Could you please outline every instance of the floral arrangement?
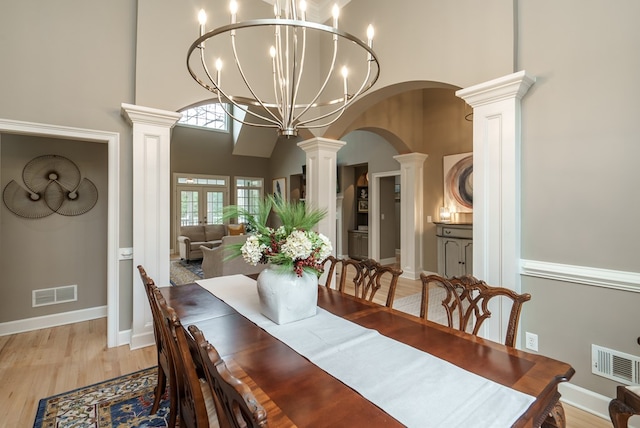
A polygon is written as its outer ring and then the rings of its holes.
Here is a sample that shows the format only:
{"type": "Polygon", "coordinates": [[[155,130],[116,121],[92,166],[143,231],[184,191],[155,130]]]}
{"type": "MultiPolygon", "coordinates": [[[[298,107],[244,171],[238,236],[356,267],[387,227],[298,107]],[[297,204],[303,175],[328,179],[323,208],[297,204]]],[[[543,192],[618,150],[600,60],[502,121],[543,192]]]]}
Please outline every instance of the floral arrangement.
{"type": "Polygon", "coordinates": [[[242,245],[231,249],[232,253],[231,257],[241,256],[248,264],[268,263],[281,266],[282,270],[295,272],[300,277],[305,270],[320,276],[324,270],[322,262],[330,255],[333,250],[331,243],[327,237],[320,233],[311,230],[320,220],[326,216],[326,211],[314,209],[307,209],[303,203],[297,202],[288,202],[276,197],[270,196],[260,203],[256,216],[237,206],[230,206],[225,209],[224,218],[236,218],[241,216],[247,219],[249,228],[255,232],[248,236],[246,242],[242,245]],[[271,211],[275,214],[281,226],[274,228],[267,226],[271,211]]]}

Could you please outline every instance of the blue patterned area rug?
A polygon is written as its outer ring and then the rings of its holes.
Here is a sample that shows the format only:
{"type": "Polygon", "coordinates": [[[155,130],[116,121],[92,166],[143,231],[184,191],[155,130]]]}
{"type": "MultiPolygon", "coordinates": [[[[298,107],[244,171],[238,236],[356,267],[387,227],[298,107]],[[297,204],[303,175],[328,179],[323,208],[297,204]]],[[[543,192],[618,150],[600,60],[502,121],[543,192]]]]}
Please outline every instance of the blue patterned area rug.
{"type": "Polygon", "coordinates": [[[161,402],[160,407],[155,415],[149,415],[154,396],[153,392],[157,381],[157,368],[153,367],[113,379],[40,400],[36,417],[33,428],[128,428],[167,427],[169,404],[166,392],[161,402]]]}

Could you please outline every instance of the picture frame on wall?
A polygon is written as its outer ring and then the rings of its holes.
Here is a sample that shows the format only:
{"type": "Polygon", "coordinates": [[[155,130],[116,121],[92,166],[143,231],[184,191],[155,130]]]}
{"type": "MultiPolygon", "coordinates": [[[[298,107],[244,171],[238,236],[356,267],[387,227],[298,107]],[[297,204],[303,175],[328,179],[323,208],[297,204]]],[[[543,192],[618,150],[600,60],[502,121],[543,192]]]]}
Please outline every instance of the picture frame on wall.
{"type": "Polygon", "coordinates": [[[367,213],[368,211],[368,200],[358,200],[358,206],[357,204],[358,209],[358,213],[367,213]]]}
{"type": "Polygon", "coordinates": [[[444,206],[453,212],[464,213],[469,213],[473,212],[473,152],[443,156],[443,171],[444,175],[443,179],[444,187],[444,206]]]}
{"type": "Polygon", "coordinates": [[[285,176],[280,178],[276,178],[272,180],[272,195],[277,198],[281,198],[282,200],[286,200],[286,180],[285,176]]]}

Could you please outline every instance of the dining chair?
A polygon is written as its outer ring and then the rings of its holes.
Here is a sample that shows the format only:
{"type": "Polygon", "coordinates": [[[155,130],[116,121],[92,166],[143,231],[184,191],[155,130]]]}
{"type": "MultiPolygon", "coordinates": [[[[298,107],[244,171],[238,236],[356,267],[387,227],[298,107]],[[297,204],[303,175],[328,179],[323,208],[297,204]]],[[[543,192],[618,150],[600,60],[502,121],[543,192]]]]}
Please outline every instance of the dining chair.
{"type": "Polygon", "coordinates": [[[160,290],[156,288],[154,292],[154,300],[162,317],[162,321],[160,330],[165,339],[171,354],[173,363],[172,368],[174,375],[177,392],[177,406],[179,418],[179,427],[198,428],[219,427],[219,423],[213,398],[204,382],[200,381],[186,336],[186,332],[182,325],[178,316],[173,308],[168,305],[160,290]]]}
{"type": "Polygon", "coordinates": [[[634,415],[640,415],[640,386],[635,385],[633,386],[617,386],[617,396],[609,404],[609,414],[614,428],[628,428],[628,419],[634,415]]]}
{"type": "Polygon", "coordinates": [[[324,267],[324,271],[326,274],[326,278],[325,287],[331,288],[332,282],[335,276],[337,266],[342,263],[342,260],[337,258],[333,256],[329,256],[321,263],[324,267]]]}
{"type": "Polygon", "coordinates": [[[190,325],[188,329],[193,339],[197,344],[200,360],[205,370],[205,376],[210,389],[215,398],[215,403],[219,416],[220,426],[224,428],[228,427],[241,428],[252,427],[250,428],[268,427],[267,412],[260,404],[248,386],[240,380],[233,376],[215,348],[206,340],[202,331],[196,325],[190,325]]]}
{"type": "Polygon", "coordinates": [[[347,278],[351,278],[353,283],[355,296],[372,302],[376,293],[384,286],[388,286],[388,291],[385,306],[392,307],[395,296],[398,278],[404,271],[388,266],[384,266],[372,259],[359,260],[349,259],[343,259],[339,285],[339,292],[346,293],[347,286],[347,278]]]}
{"type": "Polygon", "coordinates": [[[152,314],[154,335],[156,345],[158,368],[157,377],[158,381],[154,393],[154,401],[151,409],[150,414],[155,414],[158,410],[161,399],[167,388],[167,380],[169,383],[169,398],[170,414],[169,427],[175,426],[177,414],[177,391],[175,386],[176,382],[173,378],[172,362],[170,352],[167,344],[160,330],[162,323],[162,318],[155,303],[154,291],[157,287],[154,281],[148,275],[142,265],[137,266],[149,302],[152,314]]]}
{"type": "Polygon", "coordinates": [[[491,286],[480,280],[470,275],[446,279],[438,275],[427,275],[423,272],[420,276],[422,283],[422,295],[420,317],[427,319],[429,293],[429,288],[431,284],[444,288],[446,295],[441,303],[445,310],[449,327],[477,335],[484,321],[491,317],[492,313],[489,309],[489,302],[496,297],[500,297],[511,300],[512,304],[508,320],[506,335],[503,343],[507,346],[514,347],[522,305],[531,299],[531,295],[527,293],[519,294],[507,288],[491,286]]]}
{"type": "MultiPolygon", "coordinates": [[[[447,279],[437,275],[427,275],[422,272],[420,276],[422,283],[422,295],[420,313],[420,317],[426,320],[428,315],[429,299],[429,290],[431,283],[445,289],[445,294],[441,303],[447,316],[447,323],[449,327],[477,335],[484,321],[492,316],[488,302],[497,297],[510,299],[512,303],[504,344],[514,348],[522,305],[531,299],[531,295],[527,293],[519,294],[507,288],[491,286],[471,275],[467,275],[447,279]]],[[[541,428],[564,428],[566,424],[565,412],[561,402],[557,401],[541,424],[541,428]]]]}

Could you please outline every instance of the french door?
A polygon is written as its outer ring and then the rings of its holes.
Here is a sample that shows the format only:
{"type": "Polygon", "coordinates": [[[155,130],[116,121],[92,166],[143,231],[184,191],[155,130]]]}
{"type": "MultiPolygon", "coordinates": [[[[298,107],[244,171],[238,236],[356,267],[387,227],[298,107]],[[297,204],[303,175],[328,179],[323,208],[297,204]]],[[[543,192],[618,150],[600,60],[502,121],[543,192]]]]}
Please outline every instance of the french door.
{"type": "Polygon", "coordinates": [[[226,204],[227,195],[227,191],[216,186],[180,186],[178,190],[179,204],[180,226],[212,224],[223,224],[223,208],[226,204]]]}
{"type": "Polygon", "coordinates": [[[177,173],[173,173],[174,194],[172,208],[172,235],[173,249],[177,249],[177,238],[180,234],[181,226],[213,224],[223,224],[223,207],[229,203],[229,177],[208,175],[177,173]]]}

